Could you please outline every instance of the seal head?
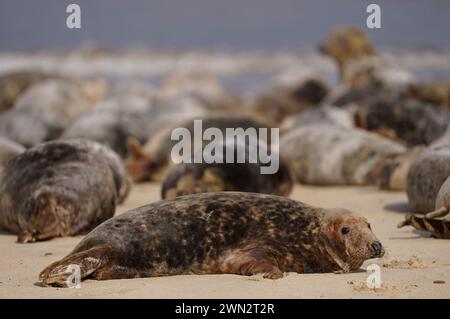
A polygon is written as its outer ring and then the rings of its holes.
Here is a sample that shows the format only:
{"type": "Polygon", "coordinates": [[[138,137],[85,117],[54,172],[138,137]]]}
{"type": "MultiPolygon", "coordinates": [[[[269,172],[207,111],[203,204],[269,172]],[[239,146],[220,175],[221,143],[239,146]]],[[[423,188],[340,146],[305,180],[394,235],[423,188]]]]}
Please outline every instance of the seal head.
{"type": "Polygon", "coordinates": [[[382,245],[372,231],[370,223],[365,218],[344,209],[330,209],[323,219],[319,235],[321,244],[319,246],[323,253],[324,258],[331,258],[341,269],[333,269],[340,271],[347,272],[358,269],[366,259],[382,257],[385,251],[382,245]]]}

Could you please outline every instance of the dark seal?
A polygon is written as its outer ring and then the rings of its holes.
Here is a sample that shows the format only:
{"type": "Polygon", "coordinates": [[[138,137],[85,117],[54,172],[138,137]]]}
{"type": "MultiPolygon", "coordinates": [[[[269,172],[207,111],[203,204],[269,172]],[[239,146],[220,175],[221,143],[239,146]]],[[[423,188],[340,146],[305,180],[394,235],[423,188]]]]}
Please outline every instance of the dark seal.
{"type": "Polygon", "coordinates": [[[227,140],[225,146],[222,145],[221,162],[205,163],[181,163],[174,166],[165,179],[162,185],[161,193],[162,199],[197,193],[225,191],[235,191],[272,194],[282,196],[288,196],[292,190],[293,184],[293,175],[286,161],[278,156],[278,168],[274,174],[262,174],[262,167],[265,166],[258,158],[254,164],[249,162],[243,163],[237,163],[236,159],[233,163],[226,163],[226,154],[232,152],[234,160],[237,156],[237,153],[245,154],[245,158],[250,159],[249,152],[258,152],[258,148],[266,148],[263,144],[255,145],[250,145],[249,141],[238,143],[233,140],[227,140]]]}
{"type": "MultiPolygon", "coordinates": [[[[174,164],[171,157],[171,152],[174,146],[179,142],[172,140],[171,135],[174,128],[185,128],[190,131],[191,139],[191,145],[194,145],[194,122],[196,119],[192,118],[191,119],[168,126],[152,136],[142,148],[138,140],[129,139],[130,158],[125,162],[128,173],[134,182],[155,181],[163,181],[168,171],[174,164]]],[[[202,127],[204,131],[210,128],[218,128],[222,133],[225,137],[227,128],[248,130],[249,129],[268,129],[270,132],[270,127],[267,123],[246,115],[238,115],[227,113],[214,113],[208,116],[198,117],[197,120],[202,120],[202,127]]],[[[269,146],[271,144],[270,135],[265,139],[261,138],[260,140],[267,140],[269,146]]]]}
{"type": "Polygon", "coordinates": [[[81,279],[93,279],[100,280],[186,274],[238,274],[243,275],[264,274],[265,278],[277,279],[282,277],[284,272],[347,272],[358,269],[365,260],[382,256],[385,250],[371,230],[367,220],[344,209],[328,209],[316,208],[297,201],[272,195],[237,192],[218,192],[189,195],[161,201],[128,211],[105,222],[85,237],[68,256],[50,265],[40,273],[40,281],[49,286],[67,286],[74,265],[80,267],[81,279]]]}

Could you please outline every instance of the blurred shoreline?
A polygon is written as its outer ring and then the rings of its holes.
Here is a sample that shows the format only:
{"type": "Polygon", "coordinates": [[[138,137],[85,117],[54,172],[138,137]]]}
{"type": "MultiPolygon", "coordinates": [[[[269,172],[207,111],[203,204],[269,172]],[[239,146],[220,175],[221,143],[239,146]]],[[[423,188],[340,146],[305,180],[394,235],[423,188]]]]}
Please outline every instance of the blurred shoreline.
{"type": "MultiPolygon", "coordinates": [[[[162,50],[138,49],[106,49],[95,46],[85,46],[71,50],[41,50],[33,52],[0,52],[0,74],[20,70],[38,70],[78,78],[102,78],[111,81],[132,79],[148,81],[157,85],[166,76],[174,72],[190,72],[210,74],[220,79],[226,89],[239,94],[259,89],[274,76],[289,71],[310,72],[319,76],[331,85],[335,85],[339,82],[336,66],[331,60],[312,50],[286,50],[275,52],[254,51],[240,52],[234,52],[226,50],[162,50]]],[[[384,59],[391,62],[412,73],[419,79],[425,81],[433,81],[450,82],[450,50],[410,50],[388,49],[381,52],[384,59]]]]}

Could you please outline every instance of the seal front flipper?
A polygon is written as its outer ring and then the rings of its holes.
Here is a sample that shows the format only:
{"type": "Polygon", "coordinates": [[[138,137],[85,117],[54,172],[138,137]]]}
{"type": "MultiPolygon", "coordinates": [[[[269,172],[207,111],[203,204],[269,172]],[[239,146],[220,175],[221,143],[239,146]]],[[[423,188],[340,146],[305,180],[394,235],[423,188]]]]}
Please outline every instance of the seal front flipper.
{"type": "Polygon", "coordinates": [[[80,280],[85,279],[89,276],[93,276],[96,271],[98,271],[108,263],[110,248],[105,246],[100,247],[95,247],[88,250],[72,254],[59,261],[53,263],[42,271],[39,276],[39,280],[46,286],[52,286],[67,287],[71,277],[74,275],[73,266],[78,266],[80,269],[80,280]]]}
{"type": "Polygon", "coordinates": [[[263,274],[263,278],[274,279],[278,279],[283,277],[283,272],[280,268],[280,259],[275,252],[275,250],[268,247],[260,247],[252,245],[246,247],[233,249],[226,252],[221,265],[225,273],[232,273],[249,276],[259,274],[263,274]]]}
{"type": "Polygon", "coordinates": [[[36,198],[34,202],[38,205],[38,212],[32,216],[23,226],[24,230],[19,233],[17,239],[17,243],[27,243],[46,240],[56,237],[59,237],[69,235],[70,231],[70,225],[73,217],[73,208],[60,204],[58,200],[54,195],[46,193],[40,193],[36,198]]]}

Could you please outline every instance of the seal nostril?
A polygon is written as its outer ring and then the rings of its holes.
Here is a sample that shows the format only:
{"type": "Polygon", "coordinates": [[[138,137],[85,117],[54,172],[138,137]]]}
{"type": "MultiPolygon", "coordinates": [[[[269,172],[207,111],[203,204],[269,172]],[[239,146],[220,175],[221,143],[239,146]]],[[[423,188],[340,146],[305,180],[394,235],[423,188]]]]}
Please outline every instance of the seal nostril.
{"type": "Polygon", "coordinates": [[[378,255],[381,253],[382,249],[382,244],[378,241],[376,241],[372,243],[371,246],[375,253],[378,255]]]}

